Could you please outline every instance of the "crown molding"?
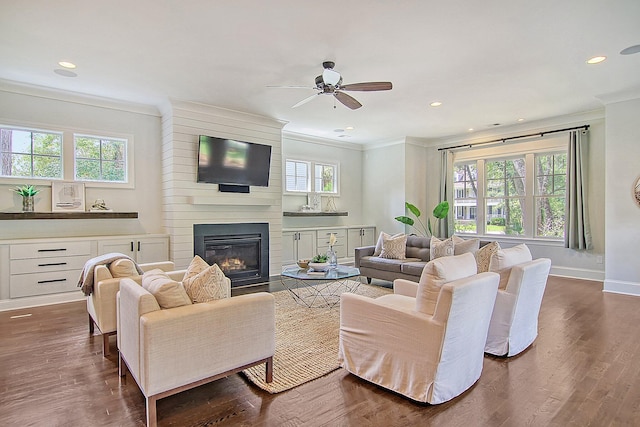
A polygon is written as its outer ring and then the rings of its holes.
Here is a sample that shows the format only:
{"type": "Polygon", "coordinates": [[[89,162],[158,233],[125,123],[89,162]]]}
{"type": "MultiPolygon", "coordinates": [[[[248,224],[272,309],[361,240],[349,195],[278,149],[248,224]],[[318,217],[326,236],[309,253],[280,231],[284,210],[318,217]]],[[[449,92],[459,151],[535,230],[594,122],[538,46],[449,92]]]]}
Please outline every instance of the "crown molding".
{"type": "Polygon", "coordinates": [[[607,105],[615,103],[629,101],[633,100],[640,99],[640,87],[633,89],[605,94],[599,95],[595,97],[605,105],[607,105]]]}
{"type": "Polygon", "coordinates": [[[327,139],[289,131],[283,131],[282,134],[283,139],[291,140],[306,143],[322,145],[336,148],[353,150],[362,152],[365,148],[360,144],[358,144],[346,141],[336,141],[331,139],[327,139]]]}

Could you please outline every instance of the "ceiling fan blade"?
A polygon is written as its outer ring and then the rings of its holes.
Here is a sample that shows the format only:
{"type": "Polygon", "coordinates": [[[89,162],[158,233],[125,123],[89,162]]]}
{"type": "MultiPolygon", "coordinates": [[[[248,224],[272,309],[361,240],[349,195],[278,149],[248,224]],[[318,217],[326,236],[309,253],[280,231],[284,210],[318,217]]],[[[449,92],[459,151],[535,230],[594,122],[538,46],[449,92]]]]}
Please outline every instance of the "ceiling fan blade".
{"type": "Polygon", "coordinates": [[[357,91],[373,91],[392,90],[392,82],[365,82],[363,83],[358,83],[343,85],[339,88],[342,90],[357,91]]]}
{"type": "Polygon", "coordinates": [[[296,104],[291,107],[294,108],[295,108],[307,103],[314,99],[320,93],[316,93],[316,94],[310,96],[304,99],[296,104]]]}
{"type": "Polygon", "coordinates": [[[272,85],[268,85],[265,87],[272,88],[276,88],[295,89],[316,89],[315,87],[305,86],[280,86],[272,85]]]}
{"type": "Polygon", "coordinates": [[[362,104],[356,100],[356,99],[345,93],[340,91],[335,91],[334,96],[343,104],[349,108],[353,110],[360,108],[362,104]]]}

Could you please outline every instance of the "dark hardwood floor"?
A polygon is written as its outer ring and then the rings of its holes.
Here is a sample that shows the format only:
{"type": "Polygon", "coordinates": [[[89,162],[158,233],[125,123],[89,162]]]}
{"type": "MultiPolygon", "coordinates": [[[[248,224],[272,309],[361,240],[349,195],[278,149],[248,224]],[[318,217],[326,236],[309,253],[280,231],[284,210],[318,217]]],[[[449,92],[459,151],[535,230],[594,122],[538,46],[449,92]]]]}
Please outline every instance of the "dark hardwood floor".
{"type": "MultiPolygon", "coordinates": [[[[361,380],[341,370],[281,394],[271,395],[253,386],[239,374],[159,401],[157,406],[159,426],[549,426],[640,426],[640,297],[601,293],[602,283],[550,277],[542,306],[538,339],[522,355],[509,359],[486,356],[482,376],[472,388],[454,400],[437,406],[421,405],[361,380]]],[[[115,337],[111,339],[112,355],[102,358],[100,337],[89,335],[84,302],[0,312],[0,426],[143,426],[145,418],[144,398],[132,378],[121,384],[118,376],[115,337]]]]}

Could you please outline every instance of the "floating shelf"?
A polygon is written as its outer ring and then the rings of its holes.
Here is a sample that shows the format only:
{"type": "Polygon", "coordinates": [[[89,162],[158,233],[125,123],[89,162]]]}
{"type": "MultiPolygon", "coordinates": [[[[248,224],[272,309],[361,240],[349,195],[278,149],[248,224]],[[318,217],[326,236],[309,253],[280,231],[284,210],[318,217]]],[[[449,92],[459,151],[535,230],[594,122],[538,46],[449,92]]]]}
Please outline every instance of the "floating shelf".
{"type": "Polygon", "coordinates": [[[99,212],[95,211],[93,212],[0,212],[0,220],[30,220],[53,219],[119,219],[138,218],[138,212],[99,212]]]}
{"type": "Polygon", "coordinates": [[[322,216],[348,216],[348,212],[302,212],[296,211],[298,212],[283,212],[283,216],[296,217],[301,217],[322,216]]]}

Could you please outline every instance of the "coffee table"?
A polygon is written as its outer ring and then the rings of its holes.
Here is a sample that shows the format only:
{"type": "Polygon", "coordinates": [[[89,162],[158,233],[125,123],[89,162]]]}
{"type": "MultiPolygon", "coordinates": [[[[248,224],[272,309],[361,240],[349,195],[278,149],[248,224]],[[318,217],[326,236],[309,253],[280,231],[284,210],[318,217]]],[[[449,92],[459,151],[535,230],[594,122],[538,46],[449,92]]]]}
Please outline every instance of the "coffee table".
{"type": "Polygon", "coordinates": [[[296,267],[285,269],[281,274],[281,281],[283,285],[289,292],[297,303],[305,306],[309,308],[331,308],[340,303],[340,295],[344,292],[349,292],[354,293],[361,284],[360,272],[358,268],[339,265],[337,267],[330,269],[325,272],[311,272],[307,269],[303,269],[296,267]]]}

